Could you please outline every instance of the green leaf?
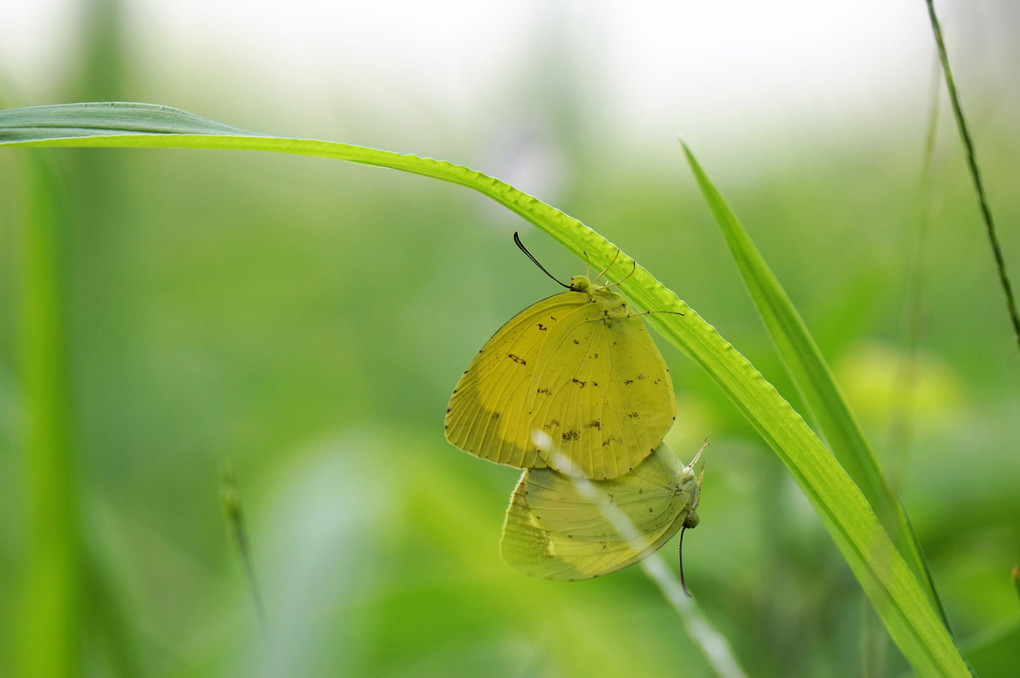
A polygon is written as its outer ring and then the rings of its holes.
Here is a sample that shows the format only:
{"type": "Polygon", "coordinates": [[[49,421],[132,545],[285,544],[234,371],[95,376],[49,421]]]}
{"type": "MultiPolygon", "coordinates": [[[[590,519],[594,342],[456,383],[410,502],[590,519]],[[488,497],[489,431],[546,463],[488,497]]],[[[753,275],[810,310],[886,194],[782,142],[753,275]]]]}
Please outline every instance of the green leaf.
{"type": "Polygon", "coordinates": [[[684,153],[701,190],[725,238],[746,285],[790,376],[819,425],[834,455],[867,499],[942,616],[946,620],[919,545],[900,500],[879,467],[874,455],[811,335],[789,298],[735,215],[699,165],[687,146],[683,145],[684,153]]]}
{"type": "Polygon", "coordinates": [[[20,215],[18,288],[19,304],[19,373],[24,401],[24,485],[28,511],[28,543],[17,643],[23,676],[75,676],[81,664],[76,641],[81,631],[82,558],[78,533],[78,508],[77,465],[72,446],[70,426],[70,389],[65,339],[66,310],[65,304],[66,278],[63,201],[53,160],[35,153],[21,157],[25,189],[24,211],[20,215]]]}
{"type": "MultiPolygon", "coordinates": [[[[635,303],[646,309],[679,311],[683,316],[659,313],[647,317],[650,323],[706,370],[779,456],[811,502],[900,649],[919,675],[969,676],[968,669],[926,593],[880,523],[863,494],[806,423],[748,361],[679,298],[639,265],[621,287],[635,303]]],[[[220,125],[209,122],[207,127],[181,111],[127,104],[103,106],[75,105],[0,112],[0,145],[213,148],[259,150],[335,158],[363,164],[388,167],[453,182],[481,192],[546,231],[576,254],[586,252],[593,267],[607,266],[615,257],[614,270],[622,274],[631,270],[632,261],[614,245],[578,221],[500,181],[461,166],[442,161],[331,142],[258,136],[243,132],[223,132],[220,125]],[[131,128],[118,129],[109,116],[135,116],[131,128]],[[184,119],[196,124],[186,134],[175,131],[184,119]],[[58,134],[62,124],[65,136],[58,134]]]]}

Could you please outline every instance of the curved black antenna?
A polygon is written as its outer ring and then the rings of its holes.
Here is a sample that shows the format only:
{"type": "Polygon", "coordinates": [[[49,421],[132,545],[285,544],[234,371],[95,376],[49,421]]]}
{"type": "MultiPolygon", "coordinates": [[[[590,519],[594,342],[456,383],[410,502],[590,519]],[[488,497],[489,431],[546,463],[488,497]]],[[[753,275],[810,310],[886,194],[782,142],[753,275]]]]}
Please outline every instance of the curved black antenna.
{"type": "Polygon", "coordinates": [[[542,266],[538,261],[526,248],[522,243],[517,232],[515,232],[513,236],[514,242],[518,247],[537,267],[558,284],[568,289],[571,289],[569,285],[563,283],[557,279],[542,266]]]}
{"type": "Polygon", "coordinates": [[[681,528],[678,551],[679,559],[679,570],[682,589],[685,595],[690,598],[692,595],[688,589],[685,580],[682,557],[682,546],[684,534],[687,528],[685,526],[681,528]]]}

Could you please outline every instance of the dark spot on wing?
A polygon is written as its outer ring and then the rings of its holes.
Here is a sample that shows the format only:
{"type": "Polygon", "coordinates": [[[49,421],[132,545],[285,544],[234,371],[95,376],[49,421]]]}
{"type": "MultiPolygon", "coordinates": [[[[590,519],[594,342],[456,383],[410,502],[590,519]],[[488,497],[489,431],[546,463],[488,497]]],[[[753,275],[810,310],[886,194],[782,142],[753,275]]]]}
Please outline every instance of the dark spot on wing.
{"type": "Polygon", "coordinates": [[[578,385],[579,389],[583,389],[587,382],[578,380],[579,379],[573,378],[572,381],[574,384],[578,385]]]}
{"type": "Polygon", "coordinates": [[[596,419],[586,424],[584,424],[584,428],[589,428],[587,429],[593,428],[601,430],[601,421],[596,419]]]}
{"type": "Polygon", "coordinates": [[[547,326],[542,324],[543,323],[538,323],[537,326],[540,331],[547,331],[548,327],[547,326]]]}
{"type": "Polygon", "coordinates": [[[574,429],[572,429],[564,432],[563,431],[562,438],[565,442],[566,441],[576,440],[580,438],[580,432],[574,429]]]}
{"type": "Polygon", "coordinates": [[[579,345],[580,342],[576,339],[573,339],[573,343],[576,345],[579,345]]]}
{"type": "Polygon", "coordinates": [[[632,381],[634,380],[627,379],[622,383],[625,385],[629,385],[635,382],[632,381]]]}
{"type": "Polygon", "coordinates": [[[508,358],[517,363],[521,365],[526,365],[526,361],[522,358],[514,354],[508,354],[508,358]]]}
{"type": "Polygon", "coordinates": [[[537,394],[551,395],[551,390],[547,388],[538,388],[536,392],[537,394]]]}
{"type": "Polygon", "coordinates": [[[633,411],[628,414],[627,417],[632,419],[636,419],[640,417],[640,415],[637,411],[633,411]]]}

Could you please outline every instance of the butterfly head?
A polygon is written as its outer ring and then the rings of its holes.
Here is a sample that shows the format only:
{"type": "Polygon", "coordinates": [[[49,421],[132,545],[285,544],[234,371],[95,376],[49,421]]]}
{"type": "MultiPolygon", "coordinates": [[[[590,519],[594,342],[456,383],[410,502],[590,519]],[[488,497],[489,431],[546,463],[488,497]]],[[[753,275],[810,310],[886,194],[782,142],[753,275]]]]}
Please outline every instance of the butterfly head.
{"type": "Polygon", "coordinates": [[[590,279],[584,275],[578,275],[572,277],[568,286],[571,291],[582,292],[589,292],[592,286],[590,279]]]}
{"type": "Polygon", "coordinates": [[[694,528],[700,523],[700,517],[696,510],[700,500],[700,492],[704,476],[705,467],[703,462],[699,474],[695,470],[695,466],[700,459],[702,453],[708,445],[707,437],[704,443],[689,465],[683,468],[678,490],[679,493],[688,493],[689,509],[683,524],[684,528],[694,528]]]}
{"type": "Polygon", "coordinates": [[[696,511],[700,500],[700,493],[702,478],[700,475],[696,476],[688,466],[678,489],[678,494],[686,495],[685,499],[688,507],[688,514],[684,522],[684,527],[693,528],[700,522],[700,518],[696,511]]]}
{"type": "Polygon", "coordinates": [[[696,527],[700,522],[700,517],[696,510],[693,510],[688,512],[683,524],[683,527],[689,529],[696,527]]]}

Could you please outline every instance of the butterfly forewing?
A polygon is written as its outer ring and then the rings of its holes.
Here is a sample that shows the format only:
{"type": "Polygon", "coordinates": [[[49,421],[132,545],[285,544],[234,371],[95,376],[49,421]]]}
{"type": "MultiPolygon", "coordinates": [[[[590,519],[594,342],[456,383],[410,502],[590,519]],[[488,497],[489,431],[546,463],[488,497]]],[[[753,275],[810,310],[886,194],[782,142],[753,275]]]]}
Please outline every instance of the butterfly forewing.
{"type": "Polygon", "coordinates": [[[570,466],[558,465],[553,456],[549,465],[569,474],[576,468],[586,477],[594,479],[615,478],[632,470],[655,449],[671,426],[675,416],[675,398],[666,365],[640,318],[634,316],[605,319],[605,304],[590,303],[550,331],[534,380],[533,426],[547,433],[551,444],[548,454],[562,453],[570,466]]]}
{"type": "Polygon", "coordinates": [[[563,318],[587,303],[587,295],[579,292],[566,292],[538,302],[510,320],[487,342],[471,362],[458,383],[451,398],[446,418],[446,435],[449,441],[461,449],[498,463],[525,468],[540,468],[546,465],[533,441],[532,419],[529,410],[533,393],[533,379],[542,349],[550,330],[563,318]]]}
{"type": "Polygon", "coordinates": [[[621,296],[601,287],[593,293],[567,292],[534,304],[501,328],[472,361],[455,389],[447,415],[446,430],[448,439],[460,448],[490,460],[523,468],[544,468],[552,455],[562,454],[566,464],[551,463],[558,470],[600,480],[620,476],[634,468],[655,449],[672,424],[675,414],[675,398],[666,365],[640,318],[629,314],[621,296]]]}

